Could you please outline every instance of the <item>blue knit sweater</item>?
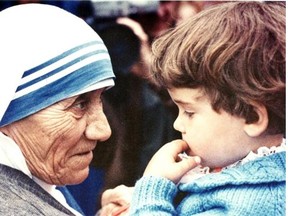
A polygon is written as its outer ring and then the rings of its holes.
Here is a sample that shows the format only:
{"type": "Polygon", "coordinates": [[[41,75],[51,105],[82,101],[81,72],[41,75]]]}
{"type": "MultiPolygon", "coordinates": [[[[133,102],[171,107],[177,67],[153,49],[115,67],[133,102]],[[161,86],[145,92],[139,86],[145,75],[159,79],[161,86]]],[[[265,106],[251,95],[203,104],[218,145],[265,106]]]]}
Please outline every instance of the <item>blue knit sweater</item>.
{"type": "Polygon", "coordinates": [[[270,216],[285,215],[285,192],[286,188],[285,184],[286,178],[286,154],[283,152],[256,159],[238,167],[227,169],[219,173],[209,174],[191,182],[177,186],[172,182],[166,179],[158,177],[143,177],[136,183],[131,205],[130,215],[155,215],[159,216],[166,215],[178,215],[189,216],[193,215],[210,216],[219,215],[244,216],[248,215],[255,216],[270,216]]]}

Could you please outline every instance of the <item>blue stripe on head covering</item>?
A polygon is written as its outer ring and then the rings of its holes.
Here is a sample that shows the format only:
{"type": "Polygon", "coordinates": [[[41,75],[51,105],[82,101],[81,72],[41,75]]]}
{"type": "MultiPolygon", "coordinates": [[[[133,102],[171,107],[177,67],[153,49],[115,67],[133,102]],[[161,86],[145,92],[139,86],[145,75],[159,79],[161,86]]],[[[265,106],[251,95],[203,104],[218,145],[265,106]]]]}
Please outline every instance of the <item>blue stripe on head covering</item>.
{"type": "Polygon", "coordinates": [[[27,71],[25,71],[22,77],[22,82],[27,82],[17,87],[17,92],[36,83],[49,77],[78,62],[99,53],[107,53],[106,48],[102,42],[98,41],[94,41],[76,47],[54,58],[49,61],[42,64],[27,71]]]}
{"type": "Polygon", "coordinates": [[[102,42],[96,41],[78,46],[50,60],[23,73],[21,83],[18,87],[14,98],[10,103],[0,123],[0,127],[21,119],[41,110],[59,101],[73,96],[82,91],[90,86],[105,80],[110,79],[115,77],[113,71],[109,55],[107,50],[102,42]],[[102,45],[104,49],[100,49],[102,45]]]}

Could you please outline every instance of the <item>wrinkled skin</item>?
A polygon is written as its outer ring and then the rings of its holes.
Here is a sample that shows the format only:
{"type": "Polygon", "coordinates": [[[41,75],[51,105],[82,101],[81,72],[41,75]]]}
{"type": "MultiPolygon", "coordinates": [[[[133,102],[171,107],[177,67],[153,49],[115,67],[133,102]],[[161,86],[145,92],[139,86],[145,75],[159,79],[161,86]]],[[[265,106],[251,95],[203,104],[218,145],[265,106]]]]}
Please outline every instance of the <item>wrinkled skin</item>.
{"type": "Polygon", "coordinates": [[[56,185],[77,184],[85,180],[89,172],[89,165],[93,157],[92,151],[96,147],[97,141],[103,141],[109,138],[111,134],[111,130],[103,110],[101,96],[104,89],[100,89],[90,92],[69,98],[59,102],[32,115],[4,127],[0,129],[5,134],[13,139],[19,146],[26,160],[29,169],[32,174],[47,183],[56,185]]]}

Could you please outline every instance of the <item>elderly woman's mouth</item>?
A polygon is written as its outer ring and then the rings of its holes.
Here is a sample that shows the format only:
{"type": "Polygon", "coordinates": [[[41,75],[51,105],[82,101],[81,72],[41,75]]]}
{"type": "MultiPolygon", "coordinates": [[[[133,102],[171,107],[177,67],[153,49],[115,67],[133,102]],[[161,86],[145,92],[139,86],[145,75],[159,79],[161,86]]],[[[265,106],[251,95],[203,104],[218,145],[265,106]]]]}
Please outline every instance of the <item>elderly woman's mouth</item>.
{"type": "Polygon", "coordinates": [[[76,154],[76,155],[81,156],[87,156],[91,154],[92,154],[93,157],[93,153],[92,150],[87,151],[76,154]]]}
{"type": "Polygon", "coordinates": [[[93,151],[91,150],[92,151],[87,151],[76,154],[73,156],[74,160],[76,160],[78,165],[75,165],[78,167],[79,166],[83,168],[84,167],[88,166],[92,160],[93,158],[93,151]]]}

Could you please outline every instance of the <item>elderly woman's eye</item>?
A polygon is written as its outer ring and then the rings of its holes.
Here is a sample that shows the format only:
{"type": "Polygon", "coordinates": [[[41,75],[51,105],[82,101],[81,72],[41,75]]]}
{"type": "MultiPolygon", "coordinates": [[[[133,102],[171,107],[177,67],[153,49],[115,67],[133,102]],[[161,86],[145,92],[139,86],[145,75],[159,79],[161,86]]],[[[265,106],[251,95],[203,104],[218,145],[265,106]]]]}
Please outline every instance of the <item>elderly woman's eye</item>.
{"type": "Polygon", "coordinates": [[[77,102],[76,100],[72,106],[71,105],[68,111],[72,113],[74,117],[78,119],[81,118],[85,114],[87,109],[88,101],[84,100],[78,100],[77,102]]]}
{"type": "Polygon", "coordinates": [[[75,108],[82,109],[80,110],[85,110],[87,106],[87,101],[83,100],[79,101],[78,101],[72,106],[75,108]]]}

